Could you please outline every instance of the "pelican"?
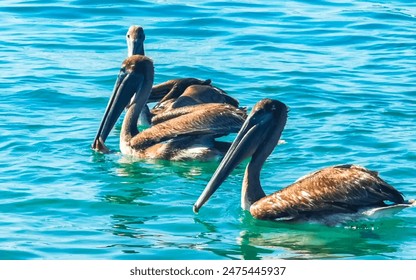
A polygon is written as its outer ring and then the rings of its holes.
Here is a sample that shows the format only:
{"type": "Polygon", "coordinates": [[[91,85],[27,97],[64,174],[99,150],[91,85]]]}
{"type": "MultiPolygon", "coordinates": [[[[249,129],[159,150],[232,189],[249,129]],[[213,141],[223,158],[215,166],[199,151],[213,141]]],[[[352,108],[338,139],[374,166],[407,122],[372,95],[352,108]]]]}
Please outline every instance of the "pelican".
{"type": "Polygon", "coordinates": [[[141,55],[133,55],[124,60],[122,65],[111,96],[93,143],[91,148],[103,152],[109,152],[108,148],[104,144],[109,134],[125,107],[126,113],[124,118],[120,135],[120,149],[122,153],[142,158],[177,160],[207,160],[221,156],[228,150],[229,144],[218,141],[214,138],[237,132],[246,118],[246,111],[227,104],[209,103],[172,109],[170,113],[172,117],[165,118],[166,120],[140,132],[137,127],[137,122],[140,114],[147,102],[151,92],[154,76],[153,60],[141,55]]]}
{"type": "MultiPolygon", "coordinates": [[[[158,115],[164,113],[173,109],[192,105],[210,103],[220,103],[229,104],[235,107],[239,105],[238,101],[226,94],[226,92],[219,88],[211,85],[211,80],[202,80],[194,78],[182,78],[178,79],[173,79],[157,85],[153,86],[152,90],[147,103],[157,102],[152,111],[146,105],[143,109],[140,119],[140,124],[155,124],[153,118],[158,115]]],[[[145,55],[144,48],[145,33],[143,27],[136,25],[129,26],[126,37],[128,53],[128,57],[135,55],[145,55]]],[[[157,122],[158,122],[165,117],[156,118],[157,122]]]]}
{"type": "Polygon", "coordinates": [[[360,166],[349,164],[324,168],[303,177],[287,187],[267,196],[260,185],[260,171],[266,159],[271,153],[278,142],[286,123],[288,110],[285,104],[276,100],[264,99],[257,103],[243,125],[225,156],[193,208],[196,213],[219,187],[237,165],[246,158],[251,157],[245,171],[241,194],[241,206],[244,210],[248,210],[254,218],[266,220],[293,220],[324,219],[333,214],[347,214],[360,213],[369,215],[378,213],[384,210],[393,213],[409,206],[416,205],[414,200],[405,201],[401,193],[379,177],[377,172],[372,171],[360,166]]]}

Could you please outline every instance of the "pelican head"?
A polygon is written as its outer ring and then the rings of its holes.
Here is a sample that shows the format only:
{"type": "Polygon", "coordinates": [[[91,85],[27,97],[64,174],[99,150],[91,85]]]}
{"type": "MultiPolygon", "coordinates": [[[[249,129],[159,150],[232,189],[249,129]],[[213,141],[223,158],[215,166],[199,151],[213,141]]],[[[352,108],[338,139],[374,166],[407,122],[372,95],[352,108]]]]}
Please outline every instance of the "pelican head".
{"type": "Polygon", "coordinates": [[[144,55],[144,46],[145,34],[143,29],[141,26],[133,25],[128,29],[127,35],[126,33],[126,38],[128,49],[128,56],[137,55],[144,55]]]}
{"type": "MultiPolygon", "coordinates": [[[[249,117],[247,118],[232,144],[206,187],[193,207],[194,212],[197,213],[201,207],[205,204],[222,183],[237,166],[245,159],[251,157],[249,165],[256,166],[255,170],[259,172],[265,160],[270,154],[278,143],[287,120],[287,115],[288,109],[286,105],[280,101],[268,99],[263,99],[255,105],[249,117]]],[[[248,198],[250,203],[254,202],[265,195],[260,186],[256,191],[252,192],[248,198]]],[[[241,197],[247,198],[247,194],[241,197]]],[[[248,208],[243,205],[243,199],[242,204],[243,208],[248,208]]],[[[245,192],[244,187],[242,192],[245,192]]]]}
{"type": "Polygon", "coordinates": [[[152,60],[142,55],[133,55],[124,60],[123,62],[111,96],[92,146],[93,150],[98,150],[104,152],[108,151],[104,144],[110,132],[125,108],[129,108],[134,106],[136,112],[140,113],[147,101],[151,91],[154,77],[154,70],[152,60]]]}

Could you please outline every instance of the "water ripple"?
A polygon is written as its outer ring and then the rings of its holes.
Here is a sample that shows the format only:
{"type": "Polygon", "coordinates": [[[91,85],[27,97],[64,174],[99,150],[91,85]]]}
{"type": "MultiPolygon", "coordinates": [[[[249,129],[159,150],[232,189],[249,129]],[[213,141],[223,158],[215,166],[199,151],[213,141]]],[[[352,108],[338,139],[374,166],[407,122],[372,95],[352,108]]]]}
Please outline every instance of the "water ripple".
{"type": "MultiPolygon", "coordinates": [[[[228,1],[218,0],[181,2],[172,0],[145,1],[73,0],[47,2],[43,0],[7,0],[1,6],[0,84],[2,91],[0,98],[0,151],[0,197],[1,259],[312,259],[413,259],[416,251],[416,211],[408,209],[387,220],[333,227],[316,224],[291,224],[256,221],[239,208],[240,187],[244,166],[238,167],[198,216],[192,212],[192,205],[216,168],[217,163],[140,161],[119,154],[101,155],[90,150],[90,146],[113,86],[119,68],[127,53],[124,37],[129,24],[141,24],[146,30],[146,52],[155,62],[156,82],[187,76],[210,79],[250,109],[261,97],[279,98],[290,107],[289,119],[283,135],[286,144],[279,146],[264,165],[262,176],[265,191],[269,193],[289,184],[309,172],[332,164],[357,163],[379,171],[382,177],[409,197],[414,197],[416,95],[415,5],[406,0],[349,2],[333,0],[308,1],[302,0],[268,3],[261,1],[228,1]]],[[[120,123],[107,141],[110,148],[117,149],[120,123]]]]}

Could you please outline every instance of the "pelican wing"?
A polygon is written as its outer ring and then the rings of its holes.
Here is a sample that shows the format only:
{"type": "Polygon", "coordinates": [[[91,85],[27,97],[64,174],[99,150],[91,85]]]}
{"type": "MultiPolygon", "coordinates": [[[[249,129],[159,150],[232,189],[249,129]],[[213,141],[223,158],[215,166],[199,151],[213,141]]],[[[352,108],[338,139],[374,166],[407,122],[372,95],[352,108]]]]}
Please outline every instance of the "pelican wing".
{"type": "Polygon", "coordinates": [[[336,213],[354,213],[360,208],[374,206],[385,206],[384,201],[391,201],[395,203],[404,203],[403,196],[395,189],[380,178],[377,173],[356,165],[343,165],[326,168],[306,176],[297,181],[291,185],[273,194],[265,197],[254,204],[250,210],[254,216],[270,219],[289,217],[307,217],[313,215],[336,213]]]}
{"type": "Polygon", "coordinates": [[[204,137],[209,135],[214,138],[237,132],[241,127],[246,117],[245,111],[226,104],[200,104],[202,105],[188,106],[170,111],[171,117],[167,120],[157,124],[141,132],[130,141],[130,145],[135,149],[145,149],[156,144],[166,141],[174,139],[181,136],[193,136],[204,137]]]}
{"type": "Polygon", "coordinates": [[[228,95],[222,90],[218,88],[211,85],[190,85],[177,98],[168,98],[170,99],[160,101],[152,110],[151,112],[154,117],[152,119],[152,124],[154,125],[163,121],[176,117],[180,114],[186,113],[190,110],[194,110],[191,108],[184,108],[184,107],[192,106],[202,104],[214,103],[218,103],[229,104],[237,108],[239,104],[237,100],[233,98],[228,95]],[[183,108],[183,110],[175,110],[179,108],[183,108]]]}
{"type": "Polygon", "coordinates": [[[186,88],[192,85],[209,85],[211,82],[211,80],[201,80],[193,78],[184,78],[180,79],[169,80],[163,83],[153,86],[151,94],[149,98],[149,102],[163,102],[169,99],[176,98],[184,92],[186,88]]]}

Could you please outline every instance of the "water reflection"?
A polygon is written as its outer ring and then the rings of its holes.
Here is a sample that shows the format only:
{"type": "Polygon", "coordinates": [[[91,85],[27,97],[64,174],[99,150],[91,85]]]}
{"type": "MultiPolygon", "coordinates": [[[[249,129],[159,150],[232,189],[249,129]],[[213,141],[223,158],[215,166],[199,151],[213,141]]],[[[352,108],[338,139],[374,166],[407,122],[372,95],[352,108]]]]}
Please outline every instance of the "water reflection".
{"type": "Polygon", "coordinates": [[[203,176],[205,179],[210,177],[216,169],[219,163],[220,162],[215,160],[206,162],[196,161],[172,161],[157,159],[139,159],[132,156],[124,155],[118,152],[104,155],[100,153],[92,152],[92,160],[101,171],[106,171],[120,177],[151,176],[149,177],[168,175],[174,174],[182,178],[193,179],[203,176]]]}
{"type": "Polygon", "coordinates": [[[306,223],[292,224],[284,222],[276,222],[254,221],[247,222],[247,227],[241,231],[237,241],[240,245],[242,254],[244,258],[251,259],[322,259],[345,258],[367,256],[371,256],[375,259],[386,258],[388,254],[396,253],[399,249],[395,242],[385,240],[400,235],[400,227],[401,221],[398,219],[368,223],[347,225],[343,225],[332,227],[320,224],[306,223]]]}
{"type": "MultiPolygon", "coordinates": [[[[111,223],[108,229],[105,230],[114,236],[113,242],[105,246],[107,248],[117,248],[121,253],[131,255],[125,258],[140,258],[141,254],[148,252],[149,249],[155,248],[157,241],[164,238],[163,234],[159,234],[153,231],[149,231],[146,226],[146,223],[154,222],[158,219],[157,215],[142,216],[130,215],[132,216],[115,214],[111,216],[111,223]]],[[[146,256],[141,258],[150,258],[146,256]]]]}

